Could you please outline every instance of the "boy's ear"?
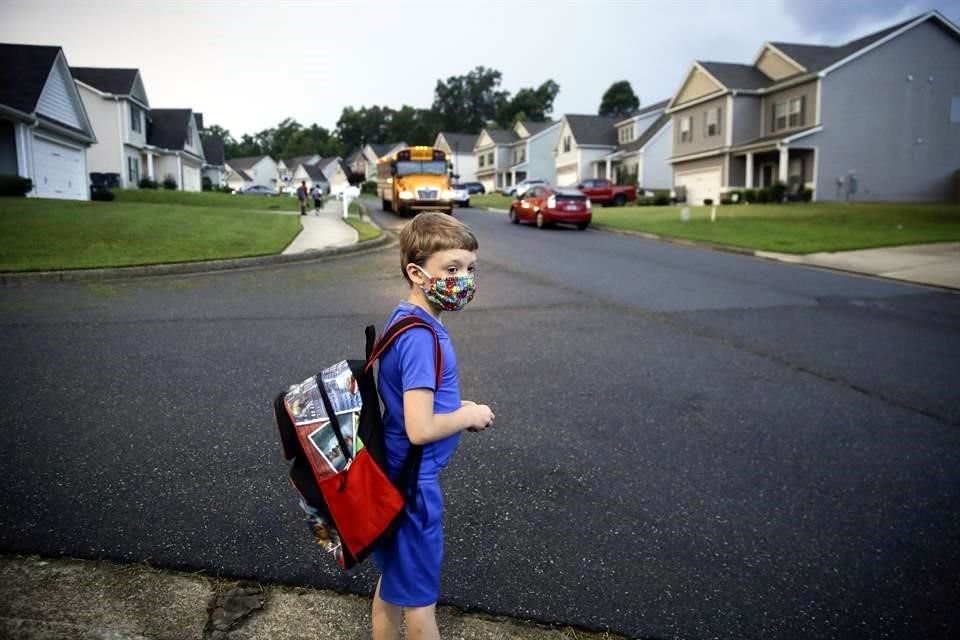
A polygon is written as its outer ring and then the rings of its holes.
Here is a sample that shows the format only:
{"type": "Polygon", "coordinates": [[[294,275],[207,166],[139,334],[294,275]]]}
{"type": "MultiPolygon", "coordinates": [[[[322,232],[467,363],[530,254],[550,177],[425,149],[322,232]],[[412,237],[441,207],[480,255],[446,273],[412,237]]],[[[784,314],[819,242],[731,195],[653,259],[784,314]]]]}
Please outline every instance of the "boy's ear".
{"type": "Polygon", "coordinates": [[[423,285],[425,280],[424,276],[416,264],[412,263],[408,263],[406,266],[406,272],[412,284],[419,286],[423,285]]]}

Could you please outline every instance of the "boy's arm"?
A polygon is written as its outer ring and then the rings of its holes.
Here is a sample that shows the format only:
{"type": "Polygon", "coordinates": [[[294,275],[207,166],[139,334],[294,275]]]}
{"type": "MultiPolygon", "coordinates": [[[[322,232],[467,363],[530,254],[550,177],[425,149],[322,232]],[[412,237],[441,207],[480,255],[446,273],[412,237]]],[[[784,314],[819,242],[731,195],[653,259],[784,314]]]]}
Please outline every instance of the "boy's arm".
{"type": "Polygon", "coordinates": [[[420,388],[404,391],[403,396],[405,427],[409,440],[414,444],[425,444],[445,438],[467,428],[482,430],[492,423],[494,416],[488,405],[472,404],[463,405],[453,413],[433,414],[434,392],[430,389],[420,388]]]}

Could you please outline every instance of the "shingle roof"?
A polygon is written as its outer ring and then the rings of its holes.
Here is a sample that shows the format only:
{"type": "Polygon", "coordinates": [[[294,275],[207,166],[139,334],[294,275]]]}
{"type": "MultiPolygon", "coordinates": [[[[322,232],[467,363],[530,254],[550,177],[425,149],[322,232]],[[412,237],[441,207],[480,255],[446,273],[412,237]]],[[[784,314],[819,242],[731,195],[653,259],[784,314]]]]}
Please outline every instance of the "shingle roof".
{"type": "Polygon", "coordinates": [[[451,149],[458,151],[472,152],[474,146],[479,135],[477,134],[446,132],[441,132],[441,134],[449,145],[451,149]]]}
{"type": "Polygon", "coordinates": [[[304,164],[303,167],[308,176],[314,183],[322,181],[327,183],[327,179],[322,170],[319,164],[308,165],[304,164]]]}
{"type": "Polygon", "coordinates": [[[298,156],[283,160],[285,165],[286,165],[288,169],[294,169],[301,164],[305,164],[307,160],[315,156],[315,154],[306,155],[298,156]]]}
{"type": "Polygon", "coordinates": [[[232,171],[239,176],[245,181],[252,181],[252,179],[244,170],[236,168],[231,165],[232,171]]]}
{"type": "Polygon", "coordinates": [[[535,135],[556,124],[556,121],[523,121],[522,123],[531,136],[535,135]]]}
{"type": "Polygon", "coordinates": [[[10,44],[0,44],[0,58],[3,62],[0,66],[0,103],[28,114],[33,113],[55,60],[61,49],[55,46],[45,46],[10,44]]]}
{"type": "Polygon", "coordinates": [[[74,78],[103,92],[118,95],[130,95],[138,71],[137,69],[115,68],[75,67],[71,67],[71,72],[74,78]]]}
{"type": "Polygon", "coordinates": [[[188,121],[192,113],[190,109],[151,109],[151,117],[148,126],[147,142],[151,145],[166,149],[182,150],[186,141],[188,121]]]}
{"type": "Polygon", "coordinates": [[[234,170],[240,169],[245,170],[249,170],[258,162],[268,155],[259,155],[257,156],[253,156],[233,158],[226,161],[234,170]]]}
{"type": "Polygon", "coordinates": [[[223,165],[225,161],[224,141],[220,136],[211,134],[200,134],[201,142],[207,163],[213,165],[223,165]]]}
{"type": "Polygon", "coordinates": [[[632,152],[643,148],[653,136],[657,134],[670,120],[671,116],[663,112],[637,139],[626,144],[621,147],[623,151],[632,152]]]}
{"type": "Polygon", "coordinates": [[[395,143],[372,144],[369,145],[373,150],[379,159],[385,155],[392,149],[398,145],[407,146],[402,142],[393,142],[395,143]]]}
{"type": "Polygon", "coordinates": [[[753,65],[704,61],[697,61],[703,67],[727,89],[754,90],[764,88],[777,82],[766,75],[753,65]]]}
{"type": "Polygon", "coordinates": [[[575,139],[578,145],[599,145],[616,147],[618,143],[615,123],[623,119],[619,117],[613,117],[590,115],[566,114],[566,118],[575,139]]]}
{"type": "Polygon", "coordinates": [[[514,131],[494,128],[485,128],[484,130],[493,141],[496,144],[510,144],[514,142],[518,139],[514,131]]]}
{"type": "Polygon", "coordinates": [[[769,43],[784,53],[806,68],[808,72],[820,71],[868,46],[917,19],[916,17],[836,47],[776,42],[769,43]]]}
{"type": "Polygon", "coordinates": [[[663,109],[669,104],[670,100],[669,98],[657,102],[640,108],[634,115],[642,115],[654,111],[663,109]]]}

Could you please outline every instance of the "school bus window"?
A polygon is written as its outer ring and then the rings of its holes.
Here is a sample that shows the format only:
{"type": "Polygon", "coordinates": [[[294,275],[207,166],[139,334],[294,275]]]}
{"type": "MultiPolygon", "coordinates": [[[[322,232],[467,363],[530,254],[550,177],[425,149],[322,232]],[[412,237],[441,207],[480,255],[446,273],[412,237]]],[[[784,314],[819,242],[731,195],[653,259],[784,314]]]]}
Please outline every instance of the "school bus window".
{"type": "Polygon", "coordinates": [[[399,177],[418,174],[429,175],[445,175],[447,170],[446,162],[442,161],[430,161],[426,162],[410,161],[398,161],[396,164],[396,175],[399,177]]]}

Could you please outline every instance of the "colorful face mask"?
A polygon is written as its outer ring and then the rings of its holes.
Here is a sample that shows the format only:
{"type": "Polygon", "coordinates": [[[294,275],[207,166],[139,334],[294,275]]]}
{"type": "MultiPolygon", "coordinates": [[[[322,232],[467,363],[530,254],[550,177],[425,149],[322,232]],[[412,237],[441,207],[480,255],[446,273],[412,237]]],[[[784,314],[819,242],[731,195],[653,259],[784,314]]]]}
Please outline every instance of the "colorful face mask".
{"type": "Polygon", "coordinates": [[[428,301],[446,311],[458,311],[462,309],[473,299],[477,287],[475,275],[470,274],[441,277],[431,277],[423,268],[417,267],[428,279],[427,284],[420,287],[428,301]]]}

